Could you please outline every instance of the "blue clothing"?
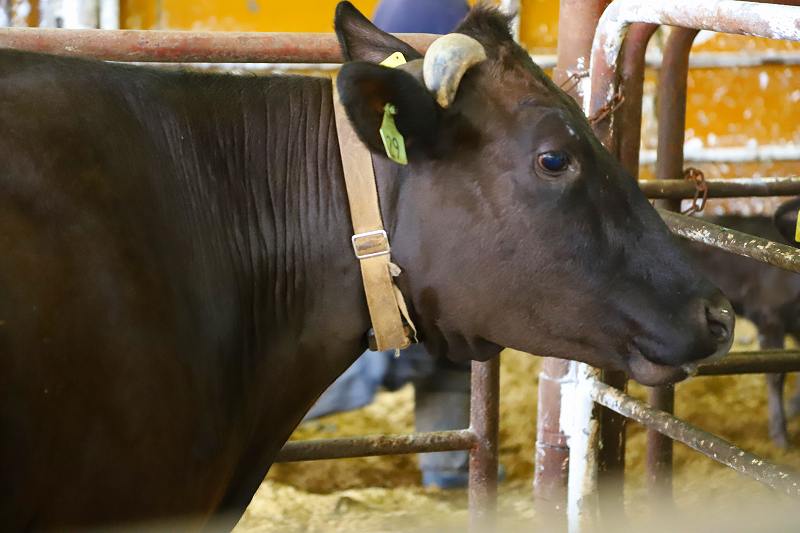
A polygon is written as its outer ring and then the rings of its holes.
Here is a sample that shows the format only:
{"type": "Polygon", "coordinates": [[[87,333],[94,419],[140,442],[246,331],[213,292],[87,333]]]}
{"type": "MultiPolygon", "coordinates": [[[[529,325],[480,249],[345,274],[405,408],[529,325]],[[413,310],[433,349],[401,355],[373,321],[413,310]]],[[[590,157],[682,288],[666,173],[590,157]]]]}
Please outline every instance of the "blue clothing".
{"type": "Polygon", "coordinates": [[[422,33],[445,34],[451,32],[470,10],[466,0],[382,0],[376,9],[373,20],[376,26],[385,31],[392,33],[422,33]]]}

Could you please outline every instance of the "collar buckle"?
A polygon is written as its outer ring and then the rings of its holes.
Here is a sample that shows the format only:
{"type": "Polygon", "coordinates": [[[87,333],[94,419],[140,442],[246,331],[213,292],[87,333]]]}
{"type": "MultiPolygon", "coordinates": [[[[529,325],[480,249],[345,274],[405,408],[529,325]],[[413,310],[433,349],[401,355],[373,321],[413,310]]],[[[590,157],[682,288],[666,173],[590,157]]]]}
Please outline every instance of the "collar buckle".
{"type": "Polygon", "coordinates": [[[385,255],[389,255],[391,251],[386,231],[382,229],[355,234],[351,237],[351,241],[356,258],[360,260],[385,255]]]}

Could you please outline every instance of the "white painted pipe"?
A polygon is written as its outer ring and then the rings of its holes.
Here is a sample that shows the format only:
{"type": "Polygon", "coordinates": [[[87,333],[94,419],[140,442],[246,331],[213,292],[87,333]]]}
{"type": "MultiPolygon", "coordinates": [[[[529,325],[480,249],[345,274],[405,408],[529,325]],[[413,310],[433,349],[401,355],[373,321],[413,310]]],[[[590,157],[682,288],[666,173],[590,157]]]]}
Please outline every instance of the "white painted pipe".
{"type": "Polygon", "coordinates": [[[103,29],[120,29],[120,0],[100,0],[99,9],[99,27],[103,29]]]}
{"type": "Polygon", "coordinates": [[[511,21],[511,33],[515,41],[519,42],[520,38],[520,24],[521,2],[520,0],[500,0],[499,8],[502,12],[513,17],[511,21]]]}
{"type": "MultiPolygon", "coordinates": [[[[791,143],[768,145],[751,144],[743,146],[727,147],[704,147],[691,140],[684,145],[684,161],[692,163],[750,163],[780,161],[800,161],[800,145],[791,143]]],[[[641,150],[640,155],[640,164],[654,164],[656,160],[656,150],[641,150]]]]}
{"type": "Polygon", "coordinates": [[[572,361],[567,376],[561,381],[561,410],[559,422],[563,432],[566,436],[569,449],[569,462],[567,504],[568,533],[580,533],[596,529],[598,522],[598,452],[600,425],[592,395],[592,384],[600,377],[600,371],[586,364],[572,361]]]}
{"type": "Polygon", "coordinates": [[[98,0],[47,0],[40,3],[40,26],[52,28],[66,28],[79,29],[98,28],[99,24],[100,8],[98,0]]]}
{"type": "Polygon", "coordinates": [[[10,25],[17,27],[24,27],[28,26],[28,18],[32,11],[30,0],[11,0],[10,5],[10,25]]]}
{"type": "Polygon", "coordinates": [[[11,9],[10,0],[0,0],[0,27],[10,26],[11,16],[11,9]]]}
{"type": "MultiPolygon", "coordinates": [[[[733,0],[672,0],[668,2],[648,0],[614,0],[600,18],[593,41],[591,63],[591,84],[597,83],[610,72],[615,70],[625,36],[631,23],[638,22],[661,24],[727,33],[759,36],[774,39],[800,41],[800,7],[733,0]]],[[[612,82],[605,96],[592,102],[594,90],[605,91],[605,87],[585,91],[584,109],[589,117],[614,97],[616,88],[612,82]]]]}

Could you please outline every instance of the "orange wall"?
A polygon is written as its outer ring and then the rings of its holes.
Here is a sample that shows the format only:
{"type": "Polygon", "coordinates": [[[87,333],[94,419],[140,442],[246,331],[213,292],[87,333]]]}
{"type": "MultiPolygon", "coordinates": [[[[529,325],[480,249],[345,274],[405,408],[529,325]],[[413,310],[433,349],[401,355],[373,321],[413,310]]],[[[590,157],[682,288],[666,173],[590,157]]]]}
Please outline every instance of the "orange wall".
{"type": "MultiPolygon", "coordinates": [[[[687,117],[687,137],[708,146],[738,146],[754,139],[758,143],[800,142],[800,68],[771,66],[763,68],[694,70],[690,72],[687,117]]],[[[298,0],[294,2],[275,0],[122,0],[121,8],[123,28],[143,28],[264,31],[305,31],[326,32],[332,30],[332,17],[337,0],[298,0]]],[[[521,37],[522,43],[535,53],[555,53],[559,0],[522,0],[521,37]]],[[[737,36],[701,34],[694,49],[698,52],[776,50],[800,50],[799,44],[737,36]]],[[[730,176],[758,173],[765,175],[779,173],[800,174],[799,164],[791,162],[772,165],[708,165],[707,175],[730,176]]],[[[654,148],[654,116],[645,112],[645,133],[643,141],[645,148],[654,148]]],[[[369,16],[373,13],[377,0],[354,0],[355,5],[369,16]]],[[[655,73],[649,72],[647,89],[652,102],[656,82],[655,73]]]]}
{"type": "MultiPolygon", "coordinates": [[[[121,0],[121,13],[122,27],[132,29],[183,29],[206,30],[272,31],[291,32],[297,31],[324,32],[332,31],[332,19],[337,0],[302,0],[294,2],[273,0],[121,0]]],[[[558,12],[558,3],[551,0],[523,0],[522,5],[521,33],[523,41],[531,48],[546,48],[555,46],[558,12]]],[[[378,0],[352,0],[356,7],[369,16],[373,13],[378,0]]]]}
{"type": "MultiPolygon", "coordinates": [[[[300,31],[323,32],[332,31],[332,19],[337,0],[308,0],[295,2],[274,0],[122,0],[121,7],[122,27],[129,28],[154,29],[234,30],[245,31],[280,31],[291,32],[300,31]]],[[[354,0],[354,4],[365,13],[371,14],[378,0],[354,0]]]]}

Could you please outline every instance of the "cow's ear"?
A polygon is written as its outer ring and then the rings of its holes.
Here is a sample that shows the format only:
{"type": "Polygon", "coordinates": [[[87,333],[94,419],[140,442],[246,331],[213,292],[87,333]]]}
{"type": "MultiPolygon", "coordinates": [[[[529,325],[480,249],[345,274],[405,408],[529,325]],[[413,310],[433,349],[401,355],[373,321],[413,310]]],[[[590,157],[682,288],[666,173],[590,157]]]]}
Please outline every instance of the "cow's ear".
{"type": "Polygon", "coordinates": [[[800,208],[800,198],[796,198],[782,204],[776,211],[773,218],[776,227],[789,244],[796,247],[800,247],[800,243],[796,239],[798,212],[800,208]]]}
{"type": "Polygon", "coordinates": [[[394,36],[379,29],[360,12],[349,1],[343,1],[337,5],[334,22],[335,29],[345,61],[365,61],[373,63],[379,63],[395,52],[401,52],[407,61],[420,58],[423,56],[409,45],[394,36]]]}
{"type": "Polygon", "coordinates": [[[341,101],[354,128],[360,138],[374,153],[386,155],[379,131],[383,122],[386,104],[391,104],[395,111],[393,117],[397,130],[402,134],[409,160],[421,154],[432,154],[441,142],[442,123],[444,111],[421,82],[404,70],[391,68],[364,62],[353,62],[343,65],[337,79],[337,84],[341,101]]]}

